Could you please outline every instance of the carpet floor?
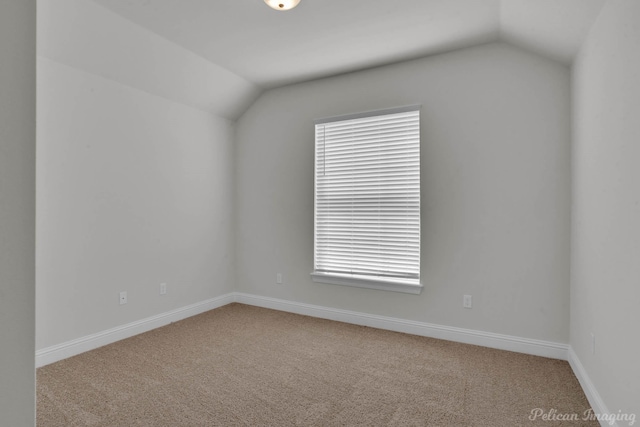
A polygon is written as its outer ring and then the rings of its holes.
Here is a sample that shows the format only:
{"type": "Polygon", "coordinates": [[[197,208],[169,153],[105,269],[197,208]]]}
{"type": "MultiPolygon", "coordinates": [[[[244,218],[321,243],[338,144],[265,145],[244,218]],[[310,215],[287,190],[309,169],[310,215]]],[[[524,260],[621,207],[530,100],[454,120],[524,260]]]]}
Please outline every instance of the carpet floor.
{"type": "Polygon", "coordinates": [[[238,304],[231,304],[221,308],[46,366],[37,370],[37,425],[41,427],[58,426],[457,426],[598,426],[598,422],[582,420],[583,414],[590,406],[567,362],[330,321],[238,304]],[[531,419],[532,411],[538,408],[548,417],[531,419]],[[562,421],[562,415],[577,417],[578,421],[562,421]]]}

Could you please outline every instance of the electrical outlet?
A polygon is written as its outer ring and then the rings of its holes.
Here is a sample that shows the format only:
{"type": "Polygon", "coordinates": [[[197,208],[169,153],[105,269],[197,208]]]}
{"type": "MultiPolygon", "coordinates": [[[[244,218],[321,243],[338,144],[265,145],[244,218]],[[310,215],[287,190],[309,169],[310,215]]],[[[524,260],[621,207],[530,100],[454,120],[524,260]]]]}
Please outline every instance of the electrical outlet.
{"type": "Polygon", "coordinates": [[[165,283],[161,283],[160,286],[160,295],[166,295],[167,291],[167,284],[165,283]]]}
{"type": "Polygon", "coordinates": [[[463,298],[463,307],[466,308],[471,309],[472,307],[472,296],[470,295],[464,295],[463,298]]]}
{"type": "Polygon", "coordinates": [[[283,284],[283,278],[282,273],[277,273],[276,278],[276,283],[279,284],[283,284]]]}
{"type": "Polygon", "coordinates": [[[119,299],[120,305],[127,304],[127,292],[125,291],[121,291],[119,295],[119,299]]]}

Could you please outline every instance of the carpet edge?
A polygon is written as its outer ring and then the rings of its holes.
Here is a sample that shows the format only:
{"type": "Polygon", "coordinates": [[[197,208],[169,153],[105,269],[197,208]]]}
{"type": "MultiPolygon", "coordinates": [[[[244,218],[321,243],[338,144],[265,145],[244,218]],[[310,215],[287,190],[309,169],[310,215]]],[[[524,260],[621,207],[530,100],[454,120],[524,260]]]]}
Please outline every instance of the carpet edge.
{"type": "Polygon", "coordinates": [[[62,343],[36,351],[36,367],[40,367],[166,325],[234,302],[320,318],[439,339],[563,360],[569,360],[569,345],[555,342],[520,337],[462,328],[427,323],[333,308],[238,292],[233,292],[204,301],[97,333],[62,343]]]}
{"type": "Polygon", "coordinates": [[[239,303],[337,321],[433,338],[534,355],[567,361],[569,345],[561,343],[525,338],[475,330],[440,325],[363,313],[314,305],[243,293],[235,292],[235,302],[239,303]]]}
{"type": "Polygon", "coordinates": [[[35,359],[37,368],[113,343],[169,324],[229,304],[235,301],[234,293],[229,293],[163,313],[126,324],[93,334],[41,349],[36,351],[35,359]]]}
{"type": "MultiPolygon", "coordinates": [[[[610,414],[608,409],[597,390],[595,386],[588,375],[586,370],[572,347],[569,345],[568,354],[568,361],[584,392],[595,414],[610,414]]],[[[604,419],[599,421],[601,426],[609,426],[618,427],[619,425],[615,420],[613,424],[604,419]]]]}

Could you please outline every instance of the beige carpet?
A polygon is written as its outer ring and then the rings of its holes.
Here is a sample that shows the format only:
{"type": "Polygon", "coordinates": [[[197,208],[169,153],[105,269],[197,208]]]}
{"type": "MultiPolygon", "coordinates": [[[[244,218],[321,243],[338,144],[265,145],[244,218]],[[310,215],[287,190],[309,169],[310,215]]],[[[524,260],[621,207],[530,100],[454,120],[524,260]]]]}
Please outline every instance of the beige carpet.
{"type": "Polygon", "coordinates": [[[362,327],[237,304],[232,304],[188,319],[39,369],[37,373],[37,426],[401,426],[598,426],[595,421],[560,421],[528,420],[532,410],[539,407],[546,413],[582,415],[589,405],[567,362],[362,327]]]}

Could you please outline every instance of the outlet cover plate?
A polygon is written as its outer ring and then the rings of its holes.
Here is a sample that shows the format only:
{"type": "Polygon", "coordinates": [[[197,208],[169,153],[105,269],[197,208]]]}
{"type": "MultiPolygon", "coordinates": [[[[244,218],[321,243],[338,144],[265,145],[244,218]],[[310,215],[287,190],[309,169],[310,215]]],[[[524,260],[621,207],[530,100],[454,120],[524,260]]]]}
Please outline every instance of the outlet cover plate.
{"type": "Polygon", "coordinates": [[[463,298],[463,307],[466,308],[471,309],[472,307],[472,296],[470,295],[464,295],[463,298]]]}

